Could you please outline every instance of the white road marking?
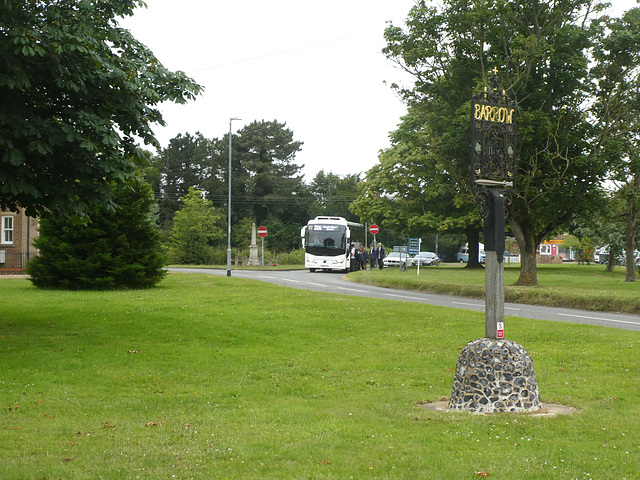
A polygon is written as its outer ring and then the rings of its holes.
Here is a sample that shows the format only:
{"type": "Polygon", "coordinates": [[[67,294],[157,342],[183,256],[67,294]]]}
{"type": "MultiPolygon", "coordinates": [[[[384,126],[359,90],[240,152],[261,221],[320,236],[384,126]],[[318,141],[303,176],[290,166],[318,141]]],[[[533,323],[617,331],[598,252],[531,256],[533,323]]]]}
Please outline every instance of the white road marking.
{"type": "Polygon", "coordinates": [[[611,319],[607,318],[587,316],[583,315],[567,314],[558,314],[561,316],[576,318],[580,318],[584,319],[604,321],[608,322],[628,324],[634,325],[638,325],[638,322],[611,319]]]}
{"type": "Polygon", "coordinates": [[[459,302],[451,302],[452,304],[459,305],[469,306],[478,307],[484,307],[484,305],[480,304],[471,303],[459,302]]]}
{"type": "Polygon", "coordinates": [[[419,297],[415,297],[406,295],[402,295],[386,293],[384,295],[392,297],[404,298],[408,299],[419,300],[423,300],[423,298],[419,297]]]}

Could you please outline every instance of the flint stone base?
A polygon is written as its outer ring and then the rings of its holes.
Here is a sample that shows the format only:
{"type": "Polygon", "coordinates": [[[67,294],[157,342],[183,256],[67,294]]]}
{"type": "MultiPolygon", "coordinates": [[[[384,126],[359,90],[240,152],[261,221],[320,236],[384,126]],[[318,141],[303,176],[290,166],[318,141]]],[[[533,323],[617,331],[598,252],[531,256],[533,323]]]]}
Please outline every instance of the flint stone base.
{"type": "Polygon", "coordinates": [[[470,342],[462,351],[458,357],[451,396],[449,402],[449,410],[455,410],[476,413],[516,412],[535,412],[542,409],[533,362],[530,356],[522,346],[510,340],[484,338],[470,342]]]}

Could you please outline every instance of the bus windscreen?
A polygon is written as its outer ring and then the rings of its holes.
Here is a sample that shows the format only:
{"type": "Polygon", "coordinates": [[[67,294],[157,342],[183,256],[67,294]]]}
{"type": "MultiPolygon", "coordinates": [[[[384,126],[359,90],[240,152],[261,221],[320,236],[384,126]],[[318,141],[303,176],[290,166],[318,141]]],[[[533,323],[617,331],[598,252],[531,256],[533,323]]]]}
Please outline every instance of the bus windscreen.
{"type": "Polygon", "coordinates": [[[337,256],[346,253],[347,245],[346,227],[338,225],[310,225],[307,227],[305,243],[307,253],[319,256],[337,256]]]}

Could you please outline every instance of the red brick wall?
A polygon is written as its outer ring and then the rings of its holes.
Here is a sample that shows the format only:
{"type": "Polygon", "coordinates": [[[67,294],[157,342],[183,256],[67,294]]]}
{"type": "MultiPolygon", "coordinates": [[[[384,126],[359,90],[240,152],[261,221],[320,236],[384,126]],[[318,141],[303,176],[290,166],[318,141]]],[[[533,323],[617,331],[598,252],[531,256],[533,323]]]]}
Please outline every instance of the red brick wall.
{"type": "Polygon", "coordinates": [[[4,251],[5,263],[0,263],[0,272],[4,271],[12,271],[16,269],[24,269],[29,258],[33,257],[38,252],[32,245],[33,240],[37,237],[38,231],[38,220],[25,215],[24,210],[21,209],[17,212],[1,211],[0,215],[9,214],[13,216],[14,222],[13,244],[0,244],[0,250],[4,251]]]}

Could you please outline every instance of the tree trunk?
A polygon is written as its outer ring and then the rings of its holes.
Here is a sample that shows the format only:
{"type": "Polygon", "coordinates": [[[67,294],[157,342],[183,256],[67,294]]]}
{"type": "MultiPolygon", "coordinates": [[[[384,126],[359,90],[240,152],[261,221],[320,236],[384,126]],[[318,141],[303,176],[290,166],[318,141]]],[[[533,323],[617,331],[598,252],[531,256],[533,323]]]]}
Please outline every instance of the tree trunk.
{"type": "Polygon", "coordinates": [[[626,253],[625,251],[626,259],[626,269],[625,282],[636,282],[635,269],[635,258],[634,251],[635,243],[632,238],[630,243],[628,239],[626,241],[626,253]]]}
{"type": "Polygon", "coordinates": [[[611,246],[609,246],[609,251],[606,268],[605,267],[605,272],[611,272],[613,269],[615,263],[616,253],[617,253],[615,249],[611,246]]]}
{"type": "Polygon", "coordinates": [[[625,282],[636,282],[635,269],[635,236],[637,228],[637,209],[636,200],[634,195],[630,195],[627,201],[626,221],[625,238],[626,271],[625,282]]]}
{"type": "Polygon", "coordinates": [[[627,198],[627,210],[626,215],[627,219],[627,223],[624,234],[624,247],[626,251],[627,261],[627,269],[624,282],[636,282],[636,258],[635,254],[636,248],[636,232],[638,228],[638,206],[636,198],[637,192],[640,191],[640,174],[635,174],[633,180],[629,183],[631,187],[631,192],[627,198]]]}
{"type": "Polygon", "coordinates": [[[465,233],[467,238],[468,248],[468,260],[467,264],[464,268],[483,268],[479,261],[479,237],[480,233],[478,229],[472,226],[466,227],[465,233]]]}
{"type": "Polygon", "coordinates": [[[516,286],[539,286],[537,275],[537,263],[536,258],[538,243],[537,239],[533,230],[525,229],[517,222],[510,218],[509,222],[520,249],[521,265],[519,279],[513,284],[516,286]]]}

